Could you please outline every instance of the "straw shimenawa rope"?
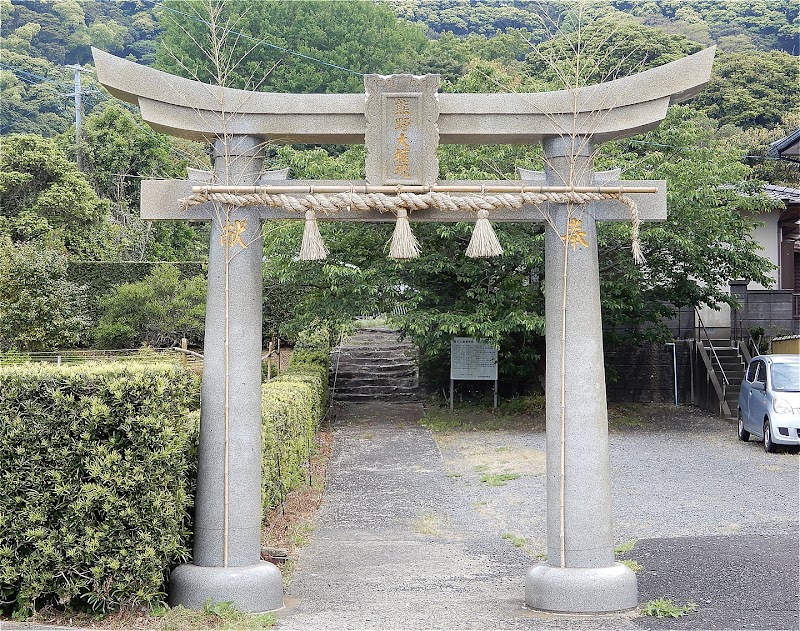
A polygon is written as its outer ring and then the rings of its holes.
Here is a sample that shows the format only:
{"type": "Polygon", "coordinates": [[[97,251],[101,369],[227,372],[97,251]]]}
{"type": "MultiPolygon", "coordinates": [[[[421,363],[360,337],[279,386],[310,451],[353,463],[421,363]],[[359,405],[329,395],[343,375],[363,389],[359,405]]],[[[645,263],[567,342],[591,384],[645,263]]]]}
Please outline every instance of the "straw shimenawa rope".
{"type": "Polygon", "coordinates": [[[517,209],[527,205],[539,205],[549,202],[561,204],[583,204],[604,200],[618,200],[630,209],[632,226],[632,253],[637,263],[644,262],[639,237],[639,218],[635,200],[620,192],[529,192],[465,194],[454,195],[438,192],[414,193],[402,192],[392,196],[382,193],[357,193],[348,191],[334,194],[310,193],[299,195],[260,193],[241,194],[222,192],[197,192],[178,201],[182,210],[208,202],[212,202],[240,207],[259,205],[284,208],[293,212],[304,213],[309,210],[319,213],[332,213],[345,210],[389,212],[399,215],[401,210],[407,213],[412,211],[433,208],[451,212],[508,209],[517,209]]]}

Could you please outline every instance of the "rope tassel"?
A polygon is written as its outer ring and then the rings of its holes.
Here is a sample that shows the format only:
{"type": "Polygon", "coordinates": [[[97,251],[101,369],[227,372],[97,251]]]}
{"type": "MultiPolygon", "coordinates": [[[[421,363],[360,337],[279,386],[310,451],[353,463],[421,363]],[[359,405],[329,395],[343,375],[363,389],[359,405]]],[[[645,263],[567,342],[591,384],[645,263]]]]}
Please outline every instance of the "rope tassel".
{"type": "Polygon", "coordinates": [[[400,208],[397,213],[397,220],[391,243],[389,255],[391,259],[409,259],[419,257],[420,251],[420,245],[412,232],[408,218],[408,214],[406,209],[400,208]]]}
{"type": "Polygon", "coordinates": [[[466,251],[466,256],[472,258],[484,258],[498,256],[503,254],[503,250],[488,218],[490,213],[484,209],[478,210],[478,218],[469,244],[466,251]]]}
{"type": "Polygon", "coordinates": [[[305,214],[305,226],[299,256],[300,260],[307,261],[326,259],[329,252],[325,245],[318,227],[315,212],[312,210],[307,210],[305,214]]]}

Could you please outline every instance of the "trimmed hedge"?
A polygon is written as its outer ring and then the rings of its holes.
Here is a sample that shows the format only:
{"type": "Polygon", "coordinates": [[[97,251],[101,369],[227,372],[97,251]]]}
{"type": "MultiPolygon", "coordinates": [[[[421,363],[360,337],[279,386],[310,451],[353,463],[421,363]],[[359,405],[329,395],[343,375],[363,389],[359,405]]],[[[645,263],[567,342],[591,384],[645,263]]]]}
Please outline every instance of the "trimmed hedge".
{"type": "Polygon", "coordinates": [[[83,603],[103,611],[134,600],[145,602],[161,599],[169,567],[190,557],[190,517],[195,476],[198,415],[199,379],[175,365],[93,364],[71,367],[33,364],[0,369],[0,541],[0,598],[24,615],[47,603],[83,603]]]}
{"type": "MultiPolygon", "coordinates": [[[[199,378],[173,364],[114,363],[61,367],[37,364],[0,367],[0,599],[23,616],[48,603],[86,605],[98,610],[114,609],[122,603],[160,601],[170,568],[191,558],[191,528],[199,419],[199,378]]],[[[285,374],[263,385],[262,494],[264,512],[279,503],[290,489],[305,485],[314,436],[327,404],[327,335],[305,336],[298,353],[285,374]]]]}
{"type": "Polygon", "coordinates": [[[328,403],[328,369],[329,337],[326,331],[323,335],[301,335],[293,352],[289,368],[280,376],[264,384],[262,390],[262,505],[264,514],[283,500],[287,492],[306,483],[308,474],[307,467],[313,448],[313,440],[328,403]]]}

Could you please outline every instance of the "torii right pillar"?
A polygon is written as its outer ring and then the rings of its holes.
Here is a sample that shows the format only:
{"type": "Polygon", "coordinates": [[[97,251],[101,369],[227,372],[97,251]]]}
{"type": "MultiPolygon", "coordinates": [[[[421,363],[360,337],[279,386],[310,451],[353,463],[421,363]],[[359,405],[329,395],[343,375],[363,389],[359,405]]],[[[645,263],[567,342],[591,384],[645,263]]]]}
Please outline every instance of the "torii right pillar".
{"type": "MultiPolygon", "coordinates": [[[[620,611],[637,607],[637,578],[626,565],[615,563],[611,488],[596,221],[603,218],[597,203],[580,206],[550,204],[549,212],[557,230],[546,229],[545,313],[546,317],[546,367],[547,562],[532,567],[527,573],[525,597],[528,607],[550,611],[579,613],[620,611]]],[[[555,186],[593,184],[592,144],[586,137],[564,136],[544,138],[547,184],[555,186]]]]}

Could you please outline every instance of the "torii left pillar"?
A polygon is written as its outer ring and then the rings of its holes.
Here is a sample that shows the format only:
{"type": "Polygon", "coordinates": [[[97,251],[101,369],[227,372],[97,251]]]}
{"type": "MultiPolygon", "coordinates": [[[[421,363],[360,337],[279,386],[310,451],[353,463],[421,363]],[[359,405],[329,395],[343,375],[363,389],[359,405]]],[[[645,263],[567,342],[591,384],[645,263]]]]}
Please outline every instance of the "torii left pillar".
{"type": "MultiPolygon", "coordinates": [[[[262,238],[261,223],[257,208],[215,208],[210,237],[197,487],[195,507],[193,563],[178,566],[171,574],[169,597],[170,606],[182,605],[190,609],[202,609],[207,601],[232,601],[239,610],[251,612],[273,611],[282,608],[282,576],[276,566],[261,560],[261,372],[262,324],[262,238]]],[[[243,134],[216,140],[214,147],[214,180],[220,183],[249,185],[257,183],[263,164],[260,139],[243,134]]]]}

